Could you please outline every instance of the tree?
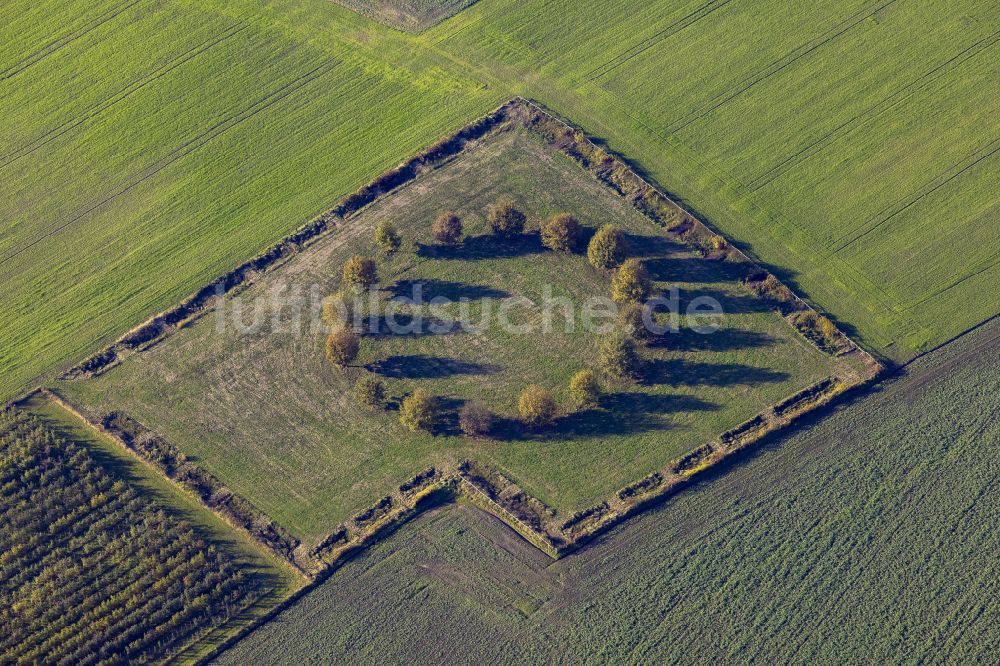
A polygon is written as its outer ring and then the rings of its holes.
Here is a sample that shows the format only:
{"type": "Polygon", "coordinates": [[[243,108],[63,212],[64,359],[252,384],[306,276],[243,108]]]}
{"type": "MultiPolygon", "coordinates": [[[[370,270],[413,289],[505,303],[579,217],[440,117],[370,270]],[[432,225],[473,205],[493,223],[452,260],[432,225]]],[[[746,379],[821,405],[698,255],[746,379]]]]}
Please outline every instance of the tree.
{"type": "Polygon", "coordinates": [[[518,210],[515,203],[511,198],[506,197],[499,200],[490,207],[488,211],[487,220],[494,234],[506,238],[513,238],[523,232],[526,220],[525,214],[518,210]]]}
{"type": "Polygon", "coordinates": [[[541,236],[543,245],[554,251],[572,252],[577,248],[582,232],[582,228],[578,220],[573,216],[567,213],[560,213],[552,216],[541,224],[541,236]]]}
{"type": "Polygon", "coordinates": [[[494,422],[494,415],[481,404],[476,402],[468,402],[464,404],[459,413],[459,427],[464,434],[471,437],[479,437],[487,435],[492,429],[494,422]]]}
{"type": "Polygon", "coordinates": [[[589,409],[597,406],[598,404],[601,392],[600,386],[593,372],[588,369],[584,369],[575,374],[570,382],[569,389],[569,394],[571,402],[576,409],[589,409]]]}
{"type": "Polygon", "coordinates": [[[408,429],[414,432],[421,430],[431,432],[437,426],[439,419],[439,413],[437,401],[422,389],[418,388],[410,395],[404,399],[400,408],[400,423],[408,429]]]}
{"type": "Polygon", "coordinates": [[[817,326],[826,343],[832,347],[837,342],[838,332],[836,327],[831,320],[824,316],[819,316],[817,319],[817,326]]]}
{"type": "Polygon", "coordinates": [[[387,220],[383,220],[376,226],[374,239],[377,246],[384,252],[390,255],[399,250],[402,244],[402,237],[392,223],[387,220]]]}
{"type": "Polygon", "coordinates": [[[641,361],[636,349],[634,341],[628,336],[618,334],[610,336],[603,341],[600,347],[598,360],[600,368],[607,375],[618,378],[635,377],[640,369],[641,361]]]}
{"type": "Polygon", "coordinates": [[[611,289],[613,301],[620,304],[631,302],[641,303],[648,299],[652,289],[652,284],[648,272],[638,259],[630,258],[620,265],[612,279],[611,289]]]}
{"type": "Polygon", "coordinates": [[[432,231],[436,240],[441,243],[447,245],[456,245],[461,241],[463,233],[463,225],[459,216],[453,212],[442,212],[436,218],[432,226],[432,231]]]}
{"type": "MultiPolygon", "coordinates": [[[[648,326],[645,318],[647,314],[646,306],[636,302],[630,301],[621,306],[618,313],[617,328],[620,333],[638,340],[643,341],[648,340],[653,337],[653,333],[648,326]]],[[[649,316],[653,315],[650,311],[649,316]]]]}
{"type": "Polygon", "coordinates": [[[330,333],[326,341],[326,356],[328,360],[338,367],[344,367],[355,359],[360,349],[360,338],[356,333],[347,328],[340,328],[330,333]]]}
{"type": "Polygon", "coordinates": [[[345,264],[343,268],[343,281],[345,284],[355,288],[367,288],[377,283],[378,279],[376,263],[373,259],[359,255],[353,255],[345,264]]]}
{"type": "Polygon", "coordinates": [[[530,385],[520,394],[518,405],[520,416],[528,425],[535,426],[545,425],[551,423],[557,413],[557,405],[551,393],[539,385],[530,385]]]}
{"type": "Polygon", "coordinates": [[[356,382],[354,390],[355,396],[360,405],[373,409],[380,409],[384,407],[387,395],[386,384],[380,379],[371,375],[365,375],[356,382]]]}
{"type": "Polygon", "coordinates": [[[588,259],[593,266],[600,269],[610,269],[616,267],[623,261],[626,251],[624,234],[620,228],[612,224],[605,224],[597,231],[591,240],[588,247],[588,259]]]}

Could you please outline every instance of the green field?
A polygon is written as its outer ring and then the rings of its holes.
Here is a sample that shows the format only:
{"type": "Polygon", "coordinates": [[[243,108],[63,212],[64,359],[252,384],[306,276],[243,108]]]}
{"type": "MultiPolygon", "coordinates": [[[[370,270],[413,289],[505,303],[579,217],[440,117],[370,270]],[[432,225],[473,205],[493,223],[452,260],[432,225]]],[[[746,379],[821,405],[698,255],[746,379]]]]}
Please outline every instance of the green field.
{"type": "Polygon", "coordinates": [[[280,576],[269,575],[270,567],[252,567],[245,555],[233,553],[225,541],[207,543],[201,538],[211,531],[181,519],[168,502],[161,504],[140,484],[131,486],[117,467],[117,459],[73,440],[64,440],[44,423],[22,412],[5,411],[0,416],[0,496],[4,523],[0,535],[0,620],[5,628],[0,643],[0,659],[8,663],[104,662],[113,663],[160,661],[185,649],[191,642],[249,616],[273,594],[288,594],[280,576]]]}
{"type": "Polygon", "coordinates": [[[1000,436],[1000,327],[995,325],[917,361],[883,387],[733,468],[618,528],[586,550],[554,563],[490,516],[461,505],[426,514],[348,564],[286,612],[223,655],[220,663],[306,663],[312,660],[421,664],[459,659],[485,663],[777,663],[800,664],[887,663],[989,663],[1000,648],[1000,582],[995,574],[1000,517],[995,499],[1000,470],[995,452],[1000,436]]]}
{"type": "Polygon", "coordinates": [[[611,144],[724,232],[795,282],[803,294],[855,330],[864,344],[895,359],[905,359],[995,314],[1000,284],[997,193],[998,83],[994,70],[999,10],[989,1],[823,2],[793,7],[782,1],[609,0],[597,11],[576,0],[483,0],[418,36],[392,30],[331,2],[286,0],[265,5],[244,0],[14,2],[0,8],[0,276],[0,395],[13,396],[40,375],[50,376],[264,247],[404,157],[516,92],[537,98],[611,144]]]}
{"type": "Polygon", "coordinates": [[[510,129],[487,139],[438,170],[424,176],[344,221],[344,225],[225,303],[226,325],[220,331],[218,310],[95,379],[62,382],[59,389],[97,421],[110,411],[122,410],[157,431],[308,544],[328,534],[333,527],[430,465],[453,465],[464,455],[501,467],[530,493],[568,515],[598,502],[814,382],[844,370],[843,363],[819,351],[733,277],[741,268],[732,262],[709,260],[674,240],[607,187],[525,129],[510,129]],[[682,310],[696,297],[715,297],[725,311],[717,333],[699,336],[687,327],[642,350],[650,370],[643,382],[606,382],[605,409],[564,415],[548,432],[515,432],[485,441],[408,433],[397,421],[397,412],[374,414],[354,402],[352,384],[366,371],[384,376],[394,397],[420,387],[454,404],[477,399],[506,419],[517,418],[517,396],[530,383],[547,387],[566,405],[566,387],[574,373],[595,363],[601,335],[586,329],[578,311],[588,298],[609,294],[609,273],[592,268],[583,255],[550,252],[542,248],[536,231],[507,242],[489,235],[483,211],[501,196],[513,196],[534,224],[556,212],[571,211],[589,231],[611,221],[623,228],[661,290],[678,287],[682,310]],[[381,298],[412,297],[418,284],[424,301],[446,294],[453,302],[438,315],[446,324],[461,319],[461,298],[468,298],[469,323],[479,323],[489,303],[494,313],[484,334],[443,327],[448,333],[433,334],[434,316],[414,335],[366,334],[355,367],[337,371],[322,357],[326,326],[310,327],[308,297],[313,284],[323,296],[339,289],[341,265],[354,253],[374,255],[373,228],[387,219],[404,232],[406,249],[380,262],[381,298]],[[456,210],[465,220],[467,239],[454,249],[435,244],[429,228],[440,210],[456,210]],[[535,325],[536,333],[524,336],[500,326],[497,311],[513,298],[526,298],[536,305],[510,308],[511,323],[535,325]],[[567,300],[578,309],[571,323],[555,310],[550,333],[543,332],[543,305],[547,297],[567,300]],[[237,312],[244,325],[259,317],[263,327],[249,335],[233,324],[237,312]]]}

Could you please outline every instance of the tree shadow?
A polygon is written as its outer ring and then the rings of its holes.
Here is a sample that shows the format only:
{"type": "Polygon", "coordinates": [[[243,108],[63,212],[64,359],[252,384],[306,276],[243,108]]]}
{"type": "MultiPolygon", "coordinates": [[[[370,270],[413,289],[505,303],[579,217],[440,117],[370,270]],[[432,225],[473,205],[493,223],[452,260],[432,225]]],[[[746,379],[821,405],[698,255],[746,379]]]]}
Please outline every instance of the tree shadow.
{"type": "Polygon", "coordinates": [[[417,316],[403,313],[398,313],[392,317],[381,315],[365,318],[363,324],[364,335],[376,339],[407,336],[418,337],[452,335],[463,332],[461,322],[451,321],[421,315],[417,316]]]}
{"type": "Polygon", "coordinates": [[[432,379],[463,375],[484,375],[495,374],[501,370],[499,366],[488,364],[473,363],[445,357],[437,357],[425,355],[397,355],[366,365],[369,371],[387,378],[404,379],[432,379]]]}
{"type": "Polygon", "coordinates": [[[764,300],[753,295],[731,294],[718,289],[706,288],[684,288],[679,290],[679,297],[680,313],[684,313],[691,302],[700,298],[710,298],[716,300],[722,308],[724,314],[747,314],[767,312],[773,311],[764,300]]]}
{"type": "Polygon", "coordinates": [[[434,279],[400,280],[390,287],[386,288],[390,299],[408,299],[418,304],[424,304],[436,298],[443,298],[451,301],[493,299],[503,299],[511,296],[510,292],[484,285],[467,284],[459,282],[434,279]]]}
{"type": "Polygon", "coordinates": [[[498,417],[491,432],[493,438],[506,441],[551,441],[590,437],[624,436],[653,431],[664,431],[671,427],[661,418],[672,413],[695,411],[712,411],[718,409],[716,405],[693,396],[673,395],[654,395],[638,392],[625,392],[602,396],[599,407],[575,412],[561,416],[548,427],[541,429],[531,429],[518,420],[510,417],[498,417]]]}
{"type": "Polygon", "coordinates": [[[646,385],[691,386],[715,386],[719,387],[778,382],[790,377],[789,373],[737,364],[716,364],[688,361],[681,359],[658,359],[647,362],[642,374],[641,382],[646,385]]]}
{"type": "Polygon", "coordinates": [[[673,254],[685,249],[684,246],[662,235],[649,235],[626,232],[625,237],[628,257],[642,259],[651,258],[663,258],[663,255],[673,254]]]}
{"type": "Polygon", "coordinates": [[[651,278],[655,281],[668,283],[727,282],[742,280],[745,276],[747,269],[746,265],[739,263],[690,257],[671,257],[655,256],[643,262],[645,267],[651,278]]]}
{"type": "Polygon", "coordinates": [[[682,328],[676,332],[669,332],[650,341],[646,346],[656,349],[668,349],[674,351],[698,351],[719,352],[732,351],[743,349],[771,346],[777,342],[773,337],[756,331],[740,329],[721,329],[713,333],[700,334],[688,328],[682,328]]]}
{"type": "Polygon", "coordinates": [[[454,246],[417,244],[416,254],[421,258],[469,261],[514,258],[533,255],[547,251],[541,243],[540,233],[536,232],[528,232],[512,238],[503,238],[488,234],[466,237],[463,243],[454,246]]]}

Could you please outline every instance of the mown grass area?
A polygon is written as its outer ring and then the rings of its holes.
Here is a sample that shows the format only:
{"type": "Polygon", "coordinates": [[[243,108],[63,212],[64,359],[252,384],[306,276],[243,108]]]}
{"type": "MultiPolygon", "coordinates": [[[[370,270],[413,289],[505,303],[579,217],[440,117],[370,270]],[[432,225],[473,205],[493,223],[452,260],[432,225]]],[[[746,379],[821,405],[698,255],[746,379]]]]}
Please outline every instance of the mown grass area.
{"type": "Polygon", "coordinates": [[[411,32],[419,32],[449,17],[473,4],[477,0],[333,0],[345,6],[398,29],[411,32]]]}
{"type": "Polygon", "coordinates": [[[304,577],[211,511],[195,497],[167,479],[157,470],[141,462],[113,441],[55,402],[40,394],[35,394],[17,405],[20,410],[38,419],[42,425],[60,439],[85,449],[89,457],[113,479],[122,481],[158,510],[166,513],[171,521],[184,523],[192,528],[196,536],[223,552],[226,558],[243,573],[254,594],[253,602],[216,626],[205,626],[209,631],[200,637],[196,643],[184,647],[174,658],[180,663],[193,661],[224,640],[235,631],[263,615],[305,583],[304,577]]]}
{"type": "Polygon", "coordinates": [[[523,129],[505,131],[346,220],[341,227],[225,303],[226,323],[220,330],[218,310],[96,379],[64,382],[60,389],[97,419],[120,409],[158,432],[307,543],[319,539],[348,517],[431,464],[454,464],[462,455],[498,465],[533,494],[567,514],[595,503],[834,371],[837,361],[819,351],[733,277],[734,264],[709,259],[667,238],[662,230],[569,159],[523,129]],[[678,286],[682,314],[695,297],[715,297],[723,309],[720,332],[702,336],[685,327],[643,350],[649,368],[642,382],[605,381],[603,409],[571,413],[566,394],[570,378],[579,370],[596,366],[601,335],[586,325],[580,313],[588,298],[610,294],[610,273],[593,268],[582,254],[559,254],[543,249],[535,231],[508,242],[489,235],[483,211],[501,196],[511,196],[531,217],[531,227],[554,212],[571,211],[590,232],[608,221],[621,225],[661,291],[678,286]],[[324,359],[325,325],[310,326],[310,294],[314,284],[323,296],[339,289],[343,264],[355,253],[375,255],[373,228],[387,219],[403,232],[407,248],[381,263],[381,298],[413,297],[418,285],[424,301],[447,295],[453,303],[435,317],[457,322],[466,297],[470,323],[487,322],[486,332],[472,333],[445,326],[434,335],[432,317],[413,335],[365,335],[355,367],[338,371],[324,359]],[[454,407],[475,399],[507,419],[517,419],[517,396],[530,384],[539,384],[558,396],[565,414],[548,430],[534,433],[508,427],[488,441],[455,437],[450,430],[436,437],[407,433],[393,410],[377,415],[355,403],[351,386],[365,372],[383,376],[395,397],[421,387],[454,407]],[[454,249],[436,244],[429,230],[434,218],[441,210],[455,210],[464,218],[467,239],[454,249]],[[569,320],[555,307],[549,331],[544,331],[545,299],[568,301],[575,311],[569,320]],[[519,297],[534,303],[508,308],[511,324],[535,327],[527,336],[501,324],[500,309],[519,297]],[[237,316],[248,326],[256,317],[262,326],[248,336],[234,323],[237,316]]]}
{"type": "Polygon", "coordinates": [[[880,390],[760,452],[754,458],[671,499],[669,503],[618,528],[590,548],[554,563],[491,517],[460,505],[425,515],[349,563],[293,607],[222,656],[218,663],[301,663],[312,658],[421,664],[452,660],[595,663],[896,663],[901,662],[984,663],[1000,648],[1000,585],[994,571],[1000,516],[993,497],[1000,475],[995,449],[1000,437],[999,327],[994,326],[917,361],[880,390]]]}
{"type": "Polygon", "coordinates": [[[418,36],[400,33],[331,2],[222,0],[15,2],[0,7],[0,217],[4,222],[0,250],[0,395],[11,398],[36,378],[68,365],[257,252],[388,167],[516,92],[539,99],[612,145],[727,234],[792,279],[809,299],[855,329],[864,344],[895,359],[905,359],[996,313],[997,263],[997,78],[988,76],[996,47],[997,9],[990,2],[825,2],[793,7],[785,3],[609,0],[597,11],[578,1],[483,0],[418,36]]]}

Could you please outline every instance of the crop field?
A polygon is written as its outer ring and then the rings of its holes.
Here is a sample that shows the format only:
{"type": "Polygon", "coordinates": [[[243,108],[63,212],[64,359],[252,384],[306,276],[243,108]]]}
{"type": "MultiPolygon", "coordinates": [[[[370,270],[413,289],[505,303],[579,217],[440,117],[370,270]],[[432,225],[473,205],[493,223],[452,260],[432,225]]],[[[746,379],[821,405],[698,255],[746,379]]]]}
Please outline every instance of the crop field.
{"type": "Polygon", "coordinates": [[[198,638],[249,613],[274,592],[288,593],[281,581],[231,555],[228,547],[206,543],[199,535],[207,533],[154,502],[141,484],[137,487],[111,474],[87,446],[60,438],[43,420],[23,412],[7,411],[0,415],[0,467],[3,471],[0,495],[4,516],[0,539],[0,593],[4,631],[0,643],[0,660],[54,663],[62,659],[79,663],[160,660],[176,653],[198,638]]]}
{"type": "Polygon", "coordinates": [[[993,326],[914,363],[882,389],[756,454],[753,461],[729,470],[614,530],[591,548],[553,563],[492,517],[460,504],[426,514],[346,565],[297,604],[223,655],[219,663],[302,663],[321,656],[343,662],[438,663],[450,659],[542,663],[571,656],[574,663],[895,663],[899,662],[988,663],[1000,648],[1000,584],[995,574],[999,514],[995,496],[1000,470],[994,451],[1000,439],[1000,345],[1000,327],[993,326]]]}
{"type": "Polygon", "coordinates": [[[336,230],[191,326],[94,379],[65,381],[59,387],[95,421],[112,411],[123,411],[167,438],[299,537],[312,542],[401,482],[431,465],[449,465],[466,455],[501,467],[530,493],[567,514],[588,507],[810,384],[836,373],[838,360],[821,352],[733,277],[730,263],[711,260],[668,238],[658,227],[569,159],[521,128],[489,138],[440,169],[418,179],[347,220],[336,230]],[[613,221],[627,232],[660,290],[678,287],[682,312],[695,297],[714,297],[722,305],[721,331],[701,336],[686,327],[644,350],[651,373],[642,383],[607,384],[603,409],[567,414],[545,433],[506,433],[485,441],[407,433],[393,411],[375,415],[354,402],[352,386],[363,373],[382,375],[396,397],[420,387],[455,404],[474,399],[506,418],[516,418],[518,394],[529,384],[543,385],[563,401],[572,374],[595,363],[601,336],[585,328],[579,316],[553,311],[549,333],[541,327],[545,300],[565,299],[578,309],[589,297],[608,294],[609,275],[590,266],[584,256],[545,251],[535,231],[508,242],[489,235],[483,211],[501,196],[511,196],[536,222],[562,210],[578,216],[586,230],[613,221]],[[415,333],[364,335],[360,357],[345,371],[337,371],[322,357],[327,325],[309,317],[312,285],[324,296],[338,291],[341,267],[352,254],[377,256],[372,230],[385,219],[404,231],[405,249],[379,262],[383,298],[447,296],[452,300],[441,322],[459,322],[462,297],[467,300],[469,322],[489,321],[486,332],[469,332],[447,325],[434,335],[430,319],[415,333]],[[458,248],[437,245],[430,233],[431,222],[441,210],[456,210],[465,220],[467,238],[458,248]],[[518,298],[532,302],[509,310],[512,323],[536,325],[534,335],[500,327],[482,312],[518,298]],[[262,325],[248,334],[245,326],[256,319],[262,325]]]}
{"type": "Polygon", "coordinates": [[[785,3],[772,1],[608,0],[598,13],[578,1],[483,0],[418,36],[399,33],[330,2],[183,1],[14,2],[0,6],[0,217],[6,224],[0,245],[0,395],[11,397],[40,375],[49,376],[258,251],[412,152],[514,93],[537,98],[626,155],[725,233],[791,279],[810,300],[852,328],[864,344],[902,361],[997,313],[997,132],[997,5],[986,0],[785,3]]]}
{"type": "Polygon", "coordinates": [[[365,15],[399,29],[414,32],[418,32],[435,24],[473,4],[477,0],[334,0],[341,4],[365,15]]]}
{"type": "Polygon", "coordinates": [[[344,567],[223,656],[223,661],[443,661],[465,654],[495,661],[688,662],[988,662],[1000,649],[996,561],[1000,369],[1000,191],[1000,2],[979,0],[270,0],[7,0],[0,4],[0,500],[0,662],[198,661],[283,603],[325,567],[344,567]],[[578,370],[603,366],[600,334],[554,326],[527,336],[494,327],[473,335],[453,325],[499,304],[516,323],[539,325],[538,302],[608,296],[612,273],[588,264],[585,241],[609,221],[621,227],[660,293],[677,286],[681,308],[707,296],[722,304],[721,331],[704,337],[690,331],[640,344],[644,371],[620,380],[601,370],[601,400],[573,408],[567,385],[578,370]],[[416,313],[446,327],[403,335],[367,330],[358,358],[339,368],[327,360],[321,300],[341,288],[342,265],[355,253],[378,258],[380,308],[416,313]],[[571,254],[542,247],[539,223],[562,211],[580,218],[586,239],[571,254]],[[401,425],[402,402],[418,388],[435,396],[446,415],[431,434],[401,425]],[[528,215],[527,232],[505,240],[490,234],[486,211],[504,195],[528,215]],[[558,414],[543,428],[518,411],[529,384],[555,394],[558,414]],[[489,436],[462,435],[458,410],[474,401],[497,417],[489,436]],[[463,244],[434,243],[431,222],[449,209],[466,225],[463,244]],[[354,392],[360,377],[379,377],[389,389],[388,404],[362,408],[354,392]],[[403,247],[391,256],[374,246],[375,227],[388,221],[402,233],[403,247]],[[848,404],[804,415],[886,369],[899,373],[854,393],[848,404]],[[232,288],[216,313],[197,292],[220,281],[232,288]],[[427,302],[400,304],[415,291],[460,300],[440,311],[427,302]],[[657,188],[683,206],[660,217],[647,199],[657,188]],[[526,124],[490,124],[512,105],[526,124]],[[469,503],[501,516],[539,551],[469,503]],[[443,497],[460,503],[410,516],[443,497]],[[631,519],[656,497],[671,499],[631,519]]]}

